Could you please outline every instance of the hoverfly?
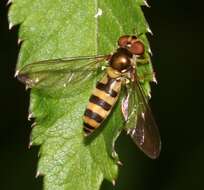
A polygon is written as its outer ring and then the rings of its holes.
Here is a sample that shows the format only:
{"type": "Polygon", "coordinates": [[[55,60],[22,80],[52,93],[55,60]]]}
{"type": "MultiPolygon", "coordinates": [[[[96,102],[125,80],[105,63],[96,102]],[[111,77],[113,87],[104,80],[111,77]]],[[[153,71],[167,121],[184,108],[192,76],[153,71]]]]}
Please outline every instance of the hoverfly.
{"type": "Polygon", "coordinates": [[[117,101],[121,91],[121,87],[124,86],[126,93],[121,104],[121,110],[124,117],[126,128],[132,139],[143,152],[148,156],[153,159],[158,157],[160,153],[161,145],[159,132],[149,106],[148,101],[137,75],[137,64],[139,64],[141,58],[144,54],[145,50],[143,42],[135,36],[124,35],[119,38],[117,51],[112,54],[108,55],[84,57],[75,57],[63,59],[47,60],[29,64],[20,69],[17,74],[18,79],[30,88],[43,89],[49,88],[51,86],[56,86],[61,87],[63,83],[64,88],[73,83],[82,83],[91,79],[94,74],[101,65],[102,62],[106,62],[109,64],[104,71],[105,73],[99,82],[97,82],[96,86],[91,95],[83,116],[83,129],[85,136],[91,135],[93,131],[101,125],[111,112],[114,106],[117,101]]]}

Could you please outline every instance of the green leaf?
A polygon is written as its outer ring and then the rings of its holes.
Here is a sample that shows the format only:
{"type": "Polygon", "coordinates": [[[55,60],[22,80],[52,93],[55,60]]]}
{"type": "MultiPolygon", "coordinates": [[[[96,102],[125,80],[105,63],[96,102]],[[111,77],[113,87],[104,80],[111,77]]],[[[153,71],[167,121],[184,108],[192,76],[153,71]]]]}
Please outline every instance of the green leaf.
{"type": "MultiPolygon", "coordinates": [[[[123,127],[123,121],[120,109],[120,102],[119,100],[113,111],[99,130],[89,139],[85,141],[82,131],[82,116],[92,90],[97,80],[102,76],[100,72],[93,80],[87,81],[85,86],[74,86],[71,88],[67,88],[66,93],[70,96],[61,98],[60,97],[61,90],[56,92],[59,96],[52,97],[44,90],[31,90],[30,108],[29,112],[36,118],[36,124],[32,131],[31,143],[35,145],[41,145],[39,155],[38,173],[44,175],[44,189],[53,190],[67,190],[71,189],[84,190],[98,190],[104,178],[110,181],[114,181],[117,177],[118,173],[117,161],[119,160],[118,156],[114,150],[114,144],[123,127]]],[[[19,38],[23,41],[18,59],[17,70],[27,64],[41,60],[48,59],[76,56],[98,55],[108,54],[117,48],[117,40],[121,35],[137,33],[138,34],[148,32],[148,27],[140,7],[144,4],[143,0],[102,0],[98,1],[88,0],[25,0],[14,0],[10,8],[9,15],[10,24],[15,25],[20,23],[19,38]],[[97,15],[101,9],[102,15],[97,15]]],[[[152,75],[152,69],[151,64],[147,64],[140,67],[138,72],[141,77],[147,74],[152,75]]],[[[149,83],[151,79],[144,80],[145,90],[150,92],[149,83]]],[[[149,48],[145,34],[141,37],[145,44],[147,51],[149,48]]]]}

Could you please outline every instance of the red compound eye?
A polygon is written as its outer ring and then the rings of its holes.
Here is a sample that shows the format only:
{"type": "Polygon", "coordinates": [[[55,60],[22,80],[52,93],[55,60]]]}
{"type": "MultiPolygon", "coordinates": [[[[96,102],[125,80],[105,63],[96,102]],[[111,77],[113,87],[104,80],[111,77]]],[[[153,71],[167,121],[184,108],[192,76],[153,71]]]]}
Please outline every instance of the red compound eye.
{"type": "Polygon", "coordinates": [[[132,43],[131,47],[129,49],[130,52],[135,55],[142,55],[144,52],[144,47],[143,43],[139,41],[134,41],[136,42],[132,43]]]}
{"type": "Polygon", "coordinates": [[[144,52],[144,46],[142,42],[138,40],[139,39],[135,36],[125,35],[123,36],[121,36],[118,41],[118,43],[119,47],[128,49],[132,54],[137,55],[142,55],[144,52]]]}
{"type": "Polygon", "coordinates": [[[129,45],[130,41],[130,36],[128,35],[123,35],[125,36],[121,36],[118,41],[118,45],[121,47],[126,47],[128,43],[129,45]]]}

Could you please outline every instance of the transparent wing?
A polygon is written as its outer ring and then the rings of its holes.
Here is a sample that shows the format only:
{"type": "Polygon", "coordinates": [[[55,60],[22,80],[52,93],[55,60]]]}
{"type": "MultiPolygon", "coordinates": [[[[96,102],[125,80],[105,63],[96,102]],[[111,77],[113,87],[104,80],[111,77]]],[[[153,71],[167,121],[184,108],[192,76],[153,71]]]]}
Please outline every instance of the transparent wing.
{"type": "Polygon", "coordinates": [[[82,85],[85,81],[89,80],[94,77],[94,76],[102,65],[101,62],[106,60],[109,57],[106,55],[102,56],[82,57],[74,57],[62,59],[49,60],[41,61],[35,63],[29,64],[25,66],[17,72],[17,76],[19,80],[25,84],[28,88],[43,89],[60,89],[66,87],[70,84],[79,83],[82,85]]]}
{"type": "Polygon", "coordinates": [[[123,101],[122,106],[122,110],[124,117],[126,120],[126,127],[128,131],[128,132],[133,140],[142,151],[148,156],[153,159],[157,158],[159,156],[161,148],[161,144],[159,131],[153,116],[150,108],[148,104],[147,99],[144,94],[144,92],[138,81],[135,81],[131,83],[126,96],[123,101]]]}

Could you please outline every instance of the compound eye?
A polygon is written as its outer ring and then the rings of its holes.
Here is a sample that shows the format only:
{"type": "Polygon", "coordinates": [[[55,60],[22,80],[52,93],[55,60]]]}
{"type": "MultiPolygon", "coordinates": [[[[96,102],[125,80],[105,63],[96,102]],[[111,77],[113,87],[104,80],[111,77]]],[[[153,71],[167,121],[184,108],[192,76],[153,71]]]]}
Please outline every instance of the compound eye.
{"type": "Polygon", "coordinates": [[[131,47],[129,49],[130,52],[135,55],[140,55],[144,54],[144,45],[142,42],[138,41],[135,41],[137,42],[132,43],[131,47]]]}
{"type": "Polygon", "coordinates": [[[130,36],[128,35],[123,35],[125,36],[121,36],[118,41],[119,48],[120,47],[126,47],[130,42],[130,36]]]}

